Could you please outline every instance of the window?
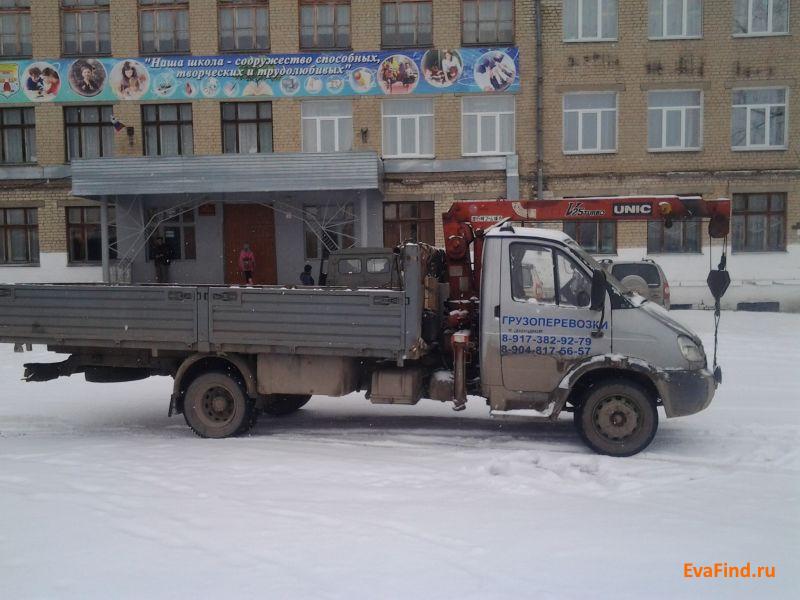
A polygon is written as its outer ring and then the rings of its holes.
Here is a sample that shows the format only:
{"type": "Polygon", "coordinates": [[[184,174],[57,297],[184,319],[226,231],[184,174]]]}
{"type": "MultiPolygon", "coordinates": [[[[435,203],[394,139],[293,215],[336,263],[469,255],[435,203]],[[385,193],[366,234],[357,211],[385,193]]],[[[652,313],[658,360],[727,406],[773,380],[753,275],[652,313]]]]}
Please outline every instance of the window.
{"type": "Polygon", "coordinates": [[[391,269],[391,265],[389,259],[385,258],[367,258],[367,272],[373,274],[380,274],[389,273],[391,269]]]}
{"type": "Polygon", "coordinates": [[[767,89],[742,89],[733,91],[732,140],[732,145],[735,150],[786,149],[786,101],[787,89],[767,89]]]}
{"type": "MultiPolygon", "coordinates": [[[[69,242],[68,249],[68,258],[70,263],[98,263],[102,261],[101,231],[100,218],[100,207],[70,207],[66,209],[67,215],[67,234],[69,242]]],[[[109,215],[109,254],[111,259],[117,259],[115,215],[115,208],[112,204],[108,209],[109,215]]]]}
{"type": "Polygon", "coordinates": [[[617,0],[563,0],[563,29],[565,41],[594,41],[617,40],[617,0]]]}
{"type": "Polygon", "coordinates": [[[563,223],[563,231],[572,238],[589,253],[596,254],[614,254],[616,251],[616,223],[612,221],[569,221],[563,223]]]}
{"type": "Polygon", "coordinates": [[[359,274],[362,270],[362,266],[361,259],[355,258],[349,259],[343,259],[338,262],[338,272],[342,274],[359,274]]]}
{"type": "Polygon", "coordinates": [[[151,260],[159,237],[163,238],[170,251],[170,256],[175,260],[194,260],[196,256],[195,208],[182,212],[175,210],[166,215],[166,219],[162,221],[162,217],[156,216],[158,212],[162,213],[164,209],[150,209],[149,216],[157,222],[161,220],[149,241],[149,249],[148,260],[151,260]]]}
{"type": "Polygon", "coordinates": [[[30,57],[32,52],[31,41],[31,25],[30,0],[1,0],[0,5],[0,57],[30,57]]]}
{"type": "Polygon", "coordinates": [[[189,0],[139,0],[140,34],[140,45],[142,53],[151,54],[185,52],[189,52],[189,0]]]}
{"type": "Polygon", "coordinates": [[[304,49],[321,49],[348,48],[350,44],[350,0],[300,0],[300,46],[304,49]]]}
{"type": "Polygon", "coordinates": [[[653,151],[673,151],[696,150],[701,149],[702,127],[702,95],[700,91],[651,91],[648,95],[648,150],[653,151]]]}
{"type": "Polygon", "coordinates": [[[38,221],[36,208],[0,208],[0,264],[37,264],[39,260],[38,221]]]}
{"type": "Polygon", "coordinates": [[[383,157],[432,157],[434,153],[434,134],[433,101],[429,99],[416,99],[412,100],[386,100],[382,101],[383,151],[383,157]]]}
{"type": "Polygon", "coordinates": [[[514,36],[513,32],[514,18],[513,0],[462,0],[462,39],[464,44],[508,44],[513,43],[514,36]]]}
{"type": "Polygon", "coordinates": [[[515,100],[513,96],[472,97],[468,96],[462,99],[462,155],[475,155],[510,154],[514,152],[515,144],[515,100]]]}
{"type": "Polygon", "coordinates": [[[789,0],[735,0],[733,33],[737,36],[758,36],[787,34],[789,27],[789,0]]]}
{"type": "Polygon", "coordinates": [[[107,55],[111,53],[110,34],[110,19],[109,0],[62,0],[62,34],[63,54],[68,55],[107,55]]]}
{"type": "Polygon", "coordinates": [[[272,139],[272,104],[268,102],[231,102],[233,103],[222,103],[223,153],[241,153],[245,154],[262,153],[268,153],[273,151],[272,139]]]}
{"type": "Polygon", "coordinates": [[[413,47],[430,46],[432,42],[432,2],[428,0],[382,0],[382,46],[387,47],[413,47]]]}
{"type": "Polygon", "coordinates": [[[617,96],[615,92],[604,92],[600,93],[579,93],[565,94],[563,102],[564,112],[564,137],[563,146],[565,154],[584,153],[603,153],[616,151],[617,105],[617,96]]]}
{"type": "Polygon", "coordinates": [[[146,156],[160,156],[193,155],[193,145],[192,108],[191,104],[158,104],[158,105],[142,105],[144,133],[144,152],[146,156]]]}
{"type": "Polygon", "coordinates": [[[338,101],[330,100],[328,101],[307,101],[301,103],[302,139],[302,146],[303,152],[329,152],[350,151],[352,147],[353,130],[352,119],[352,106],[349,100],[338,101]]]}
{"type": "Polygon", "coordinates": [[[0,112],[0,163],[5,164],[28,163],[36,163],[36,155],[35,116],[34,108],[2,108],[0,112]]]}
{"type": "Polygon", "coordinates": [[[321,259],[327,256],[330,252],[353,247],[356,243],[355,230],[356,218],[352,204],[331,204],[320,206],[304,206],[305,220],[304,224],[305,254],[306,259],[321,259]]]}
{"type": "Polygon", "coordinates": [[[108,157],[114,155],[114,137],[115,131],[111,122],[112,106],[80,106],[80,107],[64,107],[66,137],[67,141],[67,159],[108,157]]]}
{"type": "Polygon", "coordinates": [[[526,243],[513,243],[510,247],[511,288],[513,300],[522,302],[556,304],[556,289],[555,272],[553,266],[553,253],[550,248],[526,243]]]}
{"type": "Polygon", "coordinates": [[[702,0],[649,0],[649,38],[654,39],[687,38],[698,38],[702,36],[702,0]]]}
{"type": "Polygon", "coordinates": [[[219,48],[221,52],[234,51],[267,50],[270,44],[269,31],[269,3],[265,0],[219,0],[219,48]]]}
{"type": "Polygon", "coordinates": [[[786,193],[753,193],[751,194],[733,194],[733,240],[732,247],[734,251],[743,252],[781,251],[786,249],[786,193]]]}
{"type": "Polygon", "coordinates": [[[434,209],[434,201],[404,201],[402,202],[384,202],[384,246],[390,248],[404,242],[421,242],[435,245],[434,209]]]}
{"type": "Polygon", "coordinates": [[[670,253],[699,253],[701,249],[701,221],[697,220],[681,221],[675,221],[670,228],[667,228],[662,220],[655,221],[648,221],[647,228],[647,254],[670,253]]]}
{"type": "Polygon", "coordinates": [[[592,284],[591,280],[584,270],[575,263],[560,252],[556,252],[556,270],[558,281],[558,304],[563,306],[588,307],[591,302],[591,292],[592,284]]]}

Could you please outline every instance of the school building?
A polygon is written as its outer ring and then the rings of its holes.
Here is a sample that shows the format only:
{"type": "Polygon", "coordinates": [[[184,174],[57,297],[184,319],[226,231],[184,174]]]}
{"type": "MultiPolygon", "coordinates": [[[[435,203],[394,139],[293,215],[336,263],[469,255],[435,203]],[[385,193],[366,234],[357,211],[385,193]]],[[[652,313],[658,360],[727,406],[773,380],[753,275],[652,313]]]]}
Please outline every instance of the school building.
{"type": "MultiPolygon", "coordinates": [[[[734,211],[728,263],[734,281],[726,298],[728,307],[743,302],[779,302],[782,309],[800,311],[800,6],[793,0],[7,0],[0,2],[0,282],[154,282],[153,241],[161,236],[173,252],[170,280],[182,283],[239,283],[238,251],[246,241],[255,249],[257,283],[295,284],[305,264],[316,266],[327,251],[353,246],[390,246],[407,239],[443,244],[439,215],[457,200],[672,194],[732,198],[734,211]]],[[[704,276],[722,249],[696,221],[676,224],[595,221],[562,226],[598,258],[657,260],[670,280],[673,304],[709,303],[704,276]]]]}

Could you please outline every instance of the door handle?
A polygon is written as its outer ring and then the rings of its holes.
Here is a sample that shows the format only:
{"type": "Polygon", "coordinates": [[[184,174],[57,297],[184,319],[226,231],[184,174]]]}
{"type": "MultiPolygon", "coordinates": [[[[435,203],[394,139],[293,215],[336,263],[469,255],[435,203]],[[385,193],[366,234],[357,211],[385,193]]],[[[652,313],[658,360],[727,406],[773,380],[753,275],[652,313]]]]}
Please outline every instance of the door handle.
{"type": "Polygon", "coordinates": [[[500,305],[496,305],[494,308],[494,317],[499,319],[500,317],[500,305]]]}

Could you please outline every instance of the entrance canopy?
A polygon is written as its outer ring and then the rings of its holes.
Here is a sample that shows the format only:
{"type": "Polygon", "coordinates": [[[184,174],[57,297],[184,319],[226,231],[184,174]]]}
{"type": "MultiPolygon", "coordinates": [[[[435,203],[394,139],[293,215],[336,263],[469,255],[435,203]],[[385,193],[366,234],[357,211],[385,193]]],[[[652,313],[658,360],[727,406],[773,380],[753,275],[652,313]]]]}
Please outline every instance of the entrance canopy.
{"type": "Polygon", "coordinates": [[[135,157],[76,160],[72,162],[72,195],[87,198],[121,195],[144,195],[316,191],[351,190],[382,190],[382,162],[375,152],[343,152],[339,153],[296,153],[240,154],[164,157],[135,157]]]}

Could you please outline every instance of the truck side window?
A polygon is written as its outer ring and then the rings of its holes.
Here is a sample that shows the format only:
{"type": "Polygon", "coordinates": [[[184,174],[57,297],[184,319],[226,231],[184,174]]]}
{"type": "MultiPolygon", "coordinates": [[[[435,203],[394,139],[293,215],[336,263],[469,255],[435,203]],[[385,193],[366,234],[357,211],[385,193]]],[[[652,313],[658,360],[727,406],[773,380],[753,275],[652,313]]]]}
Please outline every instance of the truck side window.
{"type": "Polygon", "coordinates": [[[510,247],[511,283],[512,296],[514,300],[533,303],[555,304],[555,288],[552,250],[546,247],[527,243],[514,243],[510,247]]]}
{"type": "Polygon", "coordinates": [[[344,259],[339,261],[338,266],[338,272],[341,274],[356,274],[361,273],[361,260],[357,258],[353,258],[349,259],[344,259]]]}
{"type": "Polygon", "coordinates": [[[585,307],[590,305],[591,299],[591,281],[584,271],[574,262],[562,253],[558,252],[556,256],[556,261],[558,277],[559,293],[559,304],[580,307],[585,307]]]}
{"type": "Polygon", "coordinates": [[[390,264],[388,258],[368,258],[367,261],[367,273],[389,273],[390,269],[390,264]]]}

